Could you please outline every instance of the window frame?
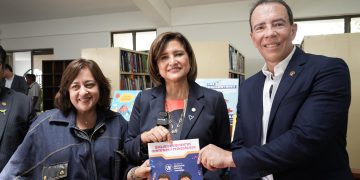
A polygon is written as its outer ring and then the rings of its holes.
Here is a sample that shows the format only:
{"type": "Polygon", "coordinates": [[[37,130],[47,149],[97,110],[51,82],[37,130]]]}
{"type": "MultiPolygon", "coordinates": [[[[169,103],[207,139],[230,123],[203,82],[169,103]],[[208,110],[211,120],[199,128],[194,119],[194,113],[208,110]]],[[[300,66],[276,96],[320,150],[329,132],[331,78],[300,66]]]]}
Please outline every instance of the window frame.
{"type": "Polygon", "coordinates": [[[145,29],[143,30],[139,30],[123,31],[117,31],[111,32],[111,47],[114,47],[114,35],[116,34],[131,33],[132,35],[133,48],[132,50],[136,51],[136,33],[143,32],[150,32],[155,31],[157,34],[157,30],[155,29],[145,29]]]}
{"type": "Polygon", "coordinates": [[[350,33],[351,31],[351,19],[354,18],[359,18],[360,16],[360,14],[351,14],[353,15],[349,15],[333,16],[316,17],[308,18],[294,18],[294,22],[307,21],[327,20],[338,19],[344,19],[344,33],[350,33]]]}

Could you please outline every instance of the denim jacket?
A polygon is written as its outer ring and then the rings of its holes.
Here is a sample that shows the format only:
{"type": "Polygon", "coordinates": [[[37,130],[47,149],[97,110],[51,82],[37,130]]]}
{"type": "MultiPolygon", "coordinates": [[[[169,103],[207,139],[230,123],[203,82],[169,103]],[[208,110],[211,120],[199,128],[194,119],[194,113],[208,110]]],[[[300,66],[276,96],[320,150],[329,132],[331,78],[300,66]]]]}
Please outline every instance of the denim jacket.
{"type": "Polygon", "coordinates": [[[127,123],[120,114],[108,110],[97,115],[97,122],[95,127],[93,133],[89,135],[75,126],[75,113],[73,112],[66,117],[57,109],[53,109],[42,114],[33,122],[25,138],[1,173],[0,179],[78,179],[95,180],[122,179],[126,177],[125,173],[130,169],[122,153],[124,140],[127,132],[127,123]]]}

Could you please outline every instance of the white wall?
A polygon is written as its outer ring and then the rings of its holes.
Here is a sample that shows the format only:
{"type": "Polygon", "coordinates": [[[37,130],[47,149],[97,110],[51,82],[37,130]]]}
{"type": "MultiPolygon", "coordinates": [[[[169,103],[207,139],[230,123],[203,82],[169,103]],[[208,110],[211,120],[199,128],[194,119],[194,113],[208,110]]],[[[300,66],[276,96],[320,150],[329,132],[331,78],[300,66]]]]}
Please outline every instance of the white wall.
{"type": "Polygon", "coordinates": [[[6,50],[36,49],[39,48],[54,48],[55,59],[70,59],[80,57],[82,48],[110,47],[110,31],[119,31],[154,28],[151,22],[147,21],[145,17],[139,12],[132,12],[128,13],[119,13],[94,16],[61,19],[10,24],[0,25],[0,35],[1,43],[6,50]]]}
{"type": "MultiPolygon", "coordinates": [[[[246,71],[247,77],[257,72],[263,64],[263,60],[253,46],[249,36],[248,15],[252,0],[199,6],[175,8],[171,10],[171,25],[167,27],[156,27],[140,12],[133,12],[110,14],[94,16],[71,18],[32,22],[0,25],[0,36],[1,44],[8,50],[13,50],[43,48],[54,48],[55,55],[55,59],[66,59],[79,57],[82,48],[105,47],[110,47],[110,32],[141,29],[157,28],[159,32],[170,31],[178,31],[185,34],[190,41],[208,41],[219,40],[228,41],[232,44],[244,54],[246,59],[246,71]]],[[[339,15],[360,13],[360,0],[319,0],[315,1],[311,0],[287,0],[292,7],[296,18],[307,17],[314,17],[330,15],[339,15]]]]}

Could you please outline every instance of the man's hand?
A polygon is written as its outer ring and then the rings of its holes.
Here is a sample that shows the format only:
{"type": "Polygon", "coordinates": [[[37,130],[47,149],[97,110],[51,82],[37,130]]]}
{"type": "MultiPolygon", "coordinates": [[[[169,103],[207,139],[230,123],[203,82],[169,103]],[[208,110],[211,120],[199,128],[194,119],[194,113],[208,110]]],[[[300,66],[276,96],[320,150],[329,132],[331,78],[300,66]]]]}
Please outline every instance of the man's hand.
{"type": "Polygon", "coordinates": [[[198,160],[198,164],[202,164],[203,166],[209,170],[215,170],[230,167],[236,167],[232,157],[232,153],[233,152],[224,150],[212,144],[210,144],[200,150],[198,160]]]}

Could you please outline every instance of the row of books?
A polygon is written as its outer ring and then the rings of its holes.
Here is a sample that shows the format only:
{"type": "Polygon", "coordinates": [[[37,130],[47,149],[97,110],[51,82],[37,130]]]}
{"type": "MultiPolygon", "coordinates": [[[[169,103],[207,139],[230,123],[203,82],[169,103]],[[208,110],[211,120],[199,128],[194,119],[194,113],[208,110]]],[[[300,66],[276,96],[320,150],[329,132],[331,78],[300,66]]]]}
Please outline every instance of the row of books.
{"type": "Polygon", "coordinates": [[[146,73],[148,72],[147,59],[147,54],[142,54],[126,51],[121,51],[120,56],[121,66],[121,70],[122,72],[139,73],[146,73]]]}
{"type": "Polygon", "coordinates": [[[120,89],[123,90],[142,90],[151,87],[151,83],[150,78],[149,76],[141,75],[133,75],[131,74],[127,75],[123,74],[120,78],[120,89]]]}
{"type": "Polygon", "coordinates": [[[245,69],[244,70],[245,62],[245,57],[237,50],[234,47],[230,46],[229,47],[229,60],[230,70],[242,73],[244,73],[245,69]]]}

